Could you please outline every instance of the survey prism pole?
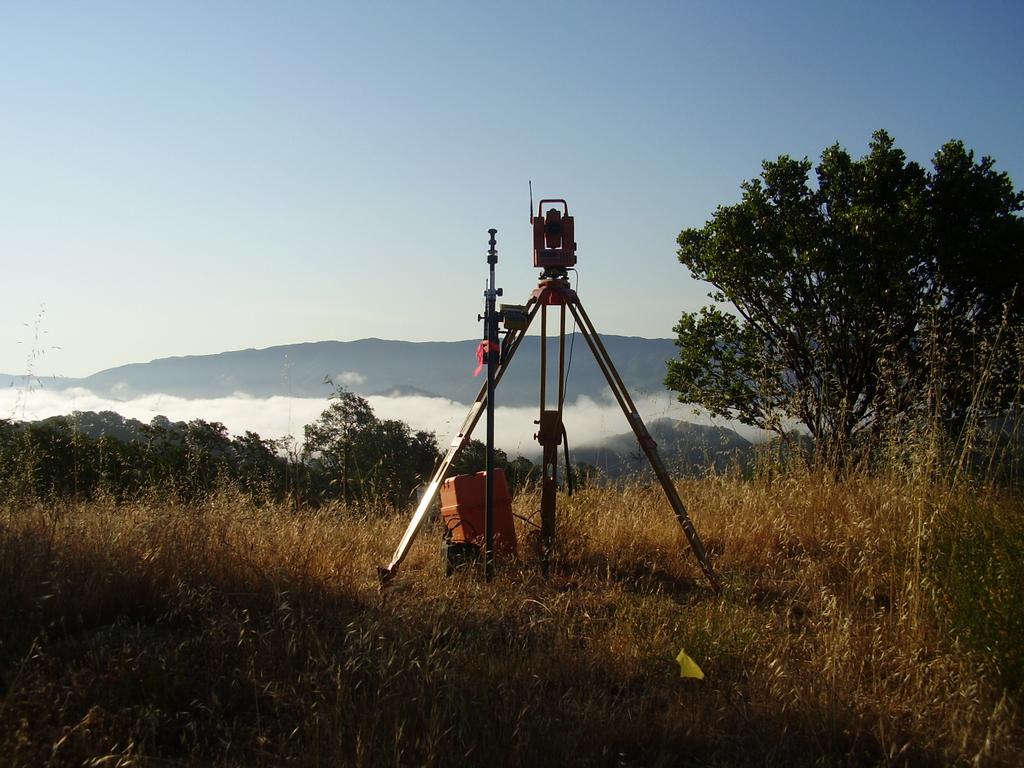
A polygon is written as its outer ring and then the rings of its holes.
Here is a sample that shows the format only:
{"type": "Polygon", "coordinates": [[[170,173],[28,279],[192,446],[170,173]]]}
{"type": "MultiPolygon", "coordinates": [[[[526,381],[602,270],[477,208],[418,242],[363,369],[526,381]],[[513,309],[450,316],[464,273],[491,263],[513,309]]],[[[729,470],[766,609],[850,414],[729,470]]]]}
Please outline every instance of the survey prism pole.
{"type": "Polygon", "coordinates": [[[499,318],[496,309],[496,298],[502,294],[495,284],[495,266],[497,262],[496,239],[496,229],[492,228],[488,230],[490,236],[487,260],[489,267],[489,286],[485,292],[485,312],[484,316],[486,341],[484,348],[487,371],[486,423],[485,504],[485,532],[484,565],[485,580],[490,581],[493,574],[494,557],[493,534],[494,484],[493,480],[494,466],[494,409],[495,377],[498,361],[498,328],[499,318]]]}

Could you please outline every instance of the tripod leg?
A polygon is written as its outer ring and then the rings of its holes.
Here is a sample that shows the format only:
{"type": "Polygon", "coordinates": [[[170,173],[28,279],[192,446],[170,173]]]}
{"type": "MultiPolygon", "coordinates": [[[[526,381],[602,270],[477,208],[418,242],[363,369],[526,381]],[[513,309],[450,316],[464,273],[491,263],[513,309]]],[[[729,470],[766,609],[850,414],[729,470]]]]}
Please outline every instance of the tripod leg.
{"type": "Polygon", "coordinates": [[[636,437],[658,479],[680,525],[686,536],[702,570],[716,592],[721,590],[720,584],[707,556],[704,546],[657,450],[655,441],[651,437],[597,332],[578,299],[573,303],[569,303],[569,308],[579,324],[582,333],[636,437]]]}
{"type": "Polygon", "coordinates": [[[545,576],[548,574],[551,556],[554,550],[556,519],[557,477],[557,454],[558,444],[561,440],[557,415],[557,411],[545,411],[541,412],[539,432],[542,442],[542,462],[540,551],[542,570],[545,576]]]}
{"type": "MultiPolygon", "coordinates": [[[[464,445],[468,443],[485,407],[487,399],[487,383],[482,386],[458,433],[451,443],[441,463],[435,471],[388,565],[377,567],[382,589],[394,578],[401,563],[405,558],[426,517],[428,511],[451,465],[464,445]]],[[[519,331],[514,331],[514,338],[508,345],[498,370],[495,375],[495,386],[499,382],[530,326],[539,306],[534,302],[528,314],[527,326],[519,331]]]]}
{"type": "MultiPolygon", "coordinates": [[[[556,511],[558,480],[558,448],[562,443],[564,431],[562,420],[562,412],[565,390],[565,303],[559,305],[559,344],[557,373],[558,377],[558,397],[556,410],[547,410],[544,380],[541,388],[542,396],[538,438],[542,446],[541,527],[540,536],[542,569],[545,576],[548,575],[556,538],[556,511]]],[[[542,348],[546,348],[546,333],[542,330],[542,348]]]]}
{"type": "MultiPolygon", "coordinates": [[[[551,555],[554,549],[557,487],[557,447],[561,440],[560,410],[547,410],[547,306],[543,305],[540,311],[541,324],[540,341],[540,410],[536,437],[542,448],[541,472],[540,539],[540,559],[544,575],[548,575],[551,555]]],[[[563,379],[564,354],[560,352],[558,364],[559,397],[564,386],[563,379]]],[[[559,349],[564,351],[564,341],[559,349]]],[[[564,319],[562,325],[564,330],[564,319]]]]}

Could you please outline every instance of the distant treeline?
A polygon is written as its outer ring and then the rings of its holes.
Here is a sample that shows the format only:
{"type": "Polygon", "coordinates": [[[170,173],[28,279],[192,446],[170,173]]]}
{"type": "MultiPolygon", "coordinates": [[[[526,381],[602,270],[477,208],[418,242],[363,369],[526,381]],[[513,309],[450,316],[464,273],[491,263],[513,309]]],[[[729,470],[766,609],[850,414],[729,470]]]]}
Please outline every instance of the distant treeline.
{"type": "MultiPolygon", "coordinates": [[[[0,494],[7,498],[29,497],[50,499],[85,500],[102,495],[122,500],[157,491],[186,501],[201,498],[220,488],[234,487],[260,500],[292,499],[298,504],[318,505],[337,499],[349,504],[398,509],[414,501],[416,488],[430,478],[442,455],[433,432],[414,431],[402,421],[378,419],[365,399],[339,388],[318,420],[305,428],[305,440],[300,450],[292,438],[266,439],[251,431],[232,437],[223,423],[199,419],[173,422],[164,416],[155,416],[148,424],[110,412],[80,412],[29,422],[0,420],[0,494]]],[[[536,480],[540,469],[523,456],[512,460],[498,449],[494,462],[505,470],[514,488],[536,480]]],[[[474,440],[460,453],[451,474],[474,472],[484,469],[484,444],[474,440]]]]}

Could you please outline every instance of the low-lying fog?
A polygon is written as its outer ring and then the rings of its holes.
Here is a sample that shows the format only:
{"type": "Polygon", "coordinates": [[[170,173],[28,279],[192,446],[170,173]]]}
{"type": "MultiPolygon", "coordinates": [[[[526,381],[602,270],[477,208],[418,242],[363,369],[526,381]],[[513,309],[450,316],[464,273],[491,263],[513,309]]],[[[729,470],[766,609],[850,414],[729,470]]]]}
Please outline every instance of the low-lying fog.
{"type": "MultiPolygon", "coordinates": [[[[190,399],[167,395],[153,395],[121,400],[101,397],[81,388],[62,390],[33,389],[29,391],[12,387],[0,391],[0,417],[28,421],[80,411],[111,411],[148,423],[154,416],[163,415],[174,421],[186,421],[197,418],[223,423],[233,435],[251,430],[266,438],[280,438],[291,434],[300,443],[305,425],[315,420],[330,403],[325,398],[253,397],[242,394],[214,399],[190,399]]],[[[371,396],[367,399],[380,419],[400,419],[415,429],[435,432],[441,446],[446,447],[461,425],[469,409],[467,405],[442,398],[419,396],[371,396]]],[[[607,401],[581,397],[565,406],[564,418],[571,447],[598,442],[604,438],[629,431],[628,425],[618,406],[610,397],[607,401]]],[[[539,446],[533,438],[538,407],[501,407],[499,391],[496,419],[496,445],[513,457],[517,455],[533,456],[539,453],[539,446]]],[[[637,399],[636,404],[645,423],[664,417],[706,424],[712,423],[731,427],[748,439],[759,440],[759,433],[744,426],[697,415],[692,407],[678,403],[670,393],[637,399]]],[[[473,436],[483,441],[485,427],[482,417],[473,436]]]]}

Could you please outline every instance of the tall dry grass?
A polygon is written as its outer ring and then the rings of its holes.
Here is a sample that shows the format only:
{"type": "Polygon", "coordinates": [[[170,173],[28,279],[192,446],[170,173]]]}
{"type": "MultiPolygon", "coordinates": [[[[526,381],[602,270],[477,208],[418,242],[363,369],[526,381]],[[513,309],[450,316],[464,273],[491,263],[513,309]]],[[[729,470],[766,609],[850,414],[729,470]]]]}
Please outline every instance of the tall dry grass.
{"type": "MultiPolygon", "coordinates": [[[[721,596],[709,591],[658,488],[639,484],[624,490],[592,488],[560,500],[560,546],[550,578],[543,579],[525,542],[519,563],[504,563],[490,585],[470,571],[444,578],[437,530],[426,530],[389,593],[378,594],[373,567],[386,560],[406,520],[333,508],[312,512],[260,506],[226,492],[194,507],[153,500],[126,505],[7,506],[0,517],[0,762],[11,765],[1019,765],[1024,759],[1021,693],[1022,502],[997,490],[942,487],[903,479],[861,478],[841,482],[797,470],[767,479],[711,478],[680,483],[725,585],[721,596]],[[683,647],[705,669],[704,681],[680,679],[673,657],[683,647]]],[[[515,502],[517,513],[532,516],[538,497],[524,493],[515,502]]]]}

